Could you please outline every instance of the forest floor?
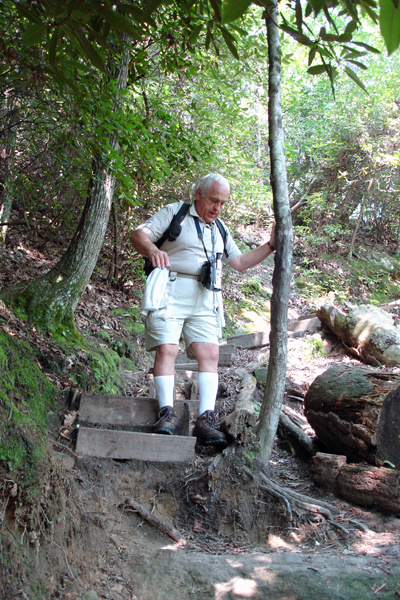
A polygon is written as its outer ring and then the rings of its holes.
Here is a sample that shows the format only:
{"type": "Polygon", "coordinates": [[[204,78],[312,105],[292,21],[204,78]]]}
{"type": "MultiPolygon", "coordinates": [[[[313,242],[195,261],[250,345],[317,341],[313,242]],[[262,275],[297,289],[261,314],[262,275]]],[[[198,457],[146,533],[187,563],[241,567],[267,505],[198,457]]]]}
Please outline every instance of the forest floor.
{"type": "MultiPolygon", "coordinates": [[[[30,342],[48,361],[41,369],[59,391],[58,416],[49,435],[49,453],[38,479],[34,502],[21,492],[16,472],[1,470],[2,521],[0,555],[2,578],[0,592],[5,600],[102,600],[210,599],[293,600],[339,599],[400,599],[400,518],[350,504],[314,486],[310,472],[310,457],[278,435],[269,466],[265,469],[258,461],[255,440],[244,447],[231,445],[220,455],[196,448],[196,458],[191,464],[152,463],[137,461],[120,461],[77,456],[67,434],[70,411],[66,410],[66,394],[74,382],[73,371],[80,369],[92,383],[86,351],[70,354],[1,305],[2,329],[7,335],[30,342]],[[259,474],[263,472],[281,486],[331,504],[339,511],[332,519],[297,508],[288,521],[284,505],[261,489],[259,474]],[[180,532],[186,543],[176,542],[137,514],[129,502],[135,501],[180,532]],[[45,366],[59,364],[59,371],[45,366]]],[[[345,362],[357,364],[334,336],[320,331],[316,343],[314,335],[288,336],[287,382],[299,391],[297,399],[285,395],[285,405],[304,420],[302,398],[313,380],[331,365],[345,362]]],[[[77,326],[84,337],[104,346],[104,330],[124,340],[124,311],[139,302],[140,290],[117,291],[108,285],[102,269],[94,275],[75,314],[77,326]]],[[[58,254],[55,247],[43,249],[28,239],[14,238],[2,254],[2,286],[29,279],[48,269],[58,254]]],[[[264,364],[268,359],[268,347],[256,351],[238,350],[231,366],[219,370],[225,390],[217,405],[220,417],[232,411],[244,371],[252,372],[255,363],[264,364]]],[[[143,351],[141,333],[129,332],[134,339],[131,355],[139,371],[123,370],[124,395],[146,394],[146,377],[152,361],[143,351]]],[[[256,277],[265,290],[271,287],[273,262],[266,262],[247,276],[230,275],[227,299],[235,302],[248,279],[256,277]]],[[[294,285],[290,300],[289,321],[313,311],[314,307],[301,298],[294,285]]],[[[256,318],[252,330],[259,330],[262,325],[256,318]]]]}

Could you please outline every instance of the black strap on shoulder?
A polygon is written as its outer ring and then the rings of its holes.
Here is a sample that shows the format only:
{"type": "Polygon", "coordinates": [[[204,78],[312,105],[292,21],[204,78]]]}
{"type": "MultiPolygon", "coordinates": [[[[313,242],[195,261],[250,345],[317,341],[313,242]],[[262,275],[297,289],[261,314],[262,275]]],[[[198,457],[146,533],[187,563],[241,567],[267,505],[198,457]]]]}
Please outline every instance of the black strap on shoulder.
{"type": "Polygon", "coordinates": [[[227,232],[221,221],[217,218],[215,222],[218,228],[222,238],[223,239],[224,251],[226,258],[230,257],[229,256],[229,255],[226,248],[226,244],[227,232]]]}
{"type": "Polygon", "coordinates": [[[162,236],[154,243],[159,249],[163,245],[165,241],[175,241],[182,231],[180,225],[184,219],[190,207],[189,203],[184,202],[180,207],[177,213],[173,217],[168,227],[164,232],[162,236]]]}
{"type": "MultiPolygon", "coordinates": [[[[173,217],[169,225],[162,235],[154,244],[159,248],[162,246],[167,239],[170,241],[175,241],[181,232],[181,224],[187,214],[190,207],[189,203],[184,202],[180,207],[176,214],[173,217]]],[[[145,257],[144,262],[144,272],[147,277],[154,268],[149,258],[145,257]]]]}

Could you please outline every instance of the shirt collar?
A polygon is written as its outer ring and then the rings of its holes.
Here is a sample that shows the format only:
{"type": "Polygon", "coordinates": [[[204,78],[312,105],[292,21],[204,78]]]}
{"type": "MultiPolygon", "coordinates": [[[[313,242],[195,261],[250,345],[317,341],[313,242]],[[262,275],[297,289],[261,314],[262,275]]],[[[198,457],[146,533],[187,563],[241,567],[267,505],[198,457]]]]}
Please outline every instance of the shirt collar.
{"type": "Polygon", "coordinates": [[[200,220],[199,221],[203,223],[207,226],[211,228],[211,227],[213,224],[214,223],[207,224],[197,212],[195,206],[195,202],[193,202],[190,207],[189,211],[191,216],[196,217],[200,220]]]}

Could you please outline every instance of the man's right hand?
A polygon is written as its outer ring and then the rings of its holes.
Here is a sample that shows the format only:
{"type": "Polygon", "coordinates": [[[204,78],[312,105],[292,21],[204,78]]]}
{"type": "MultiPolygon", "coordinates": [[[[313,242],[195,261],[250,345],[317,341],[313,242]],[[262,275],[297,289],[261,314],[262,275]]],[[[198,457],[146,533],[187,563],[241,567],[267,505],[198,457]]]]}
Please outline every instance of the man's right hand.
{"type": "Polygon", "coordinates": [[[162,269],[171,267],[168,255],[166,252],[160,250],[150,239],[148,235],[145,231],[139,229],[134,231],[131,237],[131,242],[137,252],[148,257],[151,262],[153,267],[162,269]]]}
{"type": "Polygon", "coordinates": [[[148,253],[148,257],[151,262],[153,267],[157,268],[157,267],[162,269],[171,267],[169,260],[168,254],[166,252],[159,250],[155,245],[153,250],[152,248],[148,253]]]}

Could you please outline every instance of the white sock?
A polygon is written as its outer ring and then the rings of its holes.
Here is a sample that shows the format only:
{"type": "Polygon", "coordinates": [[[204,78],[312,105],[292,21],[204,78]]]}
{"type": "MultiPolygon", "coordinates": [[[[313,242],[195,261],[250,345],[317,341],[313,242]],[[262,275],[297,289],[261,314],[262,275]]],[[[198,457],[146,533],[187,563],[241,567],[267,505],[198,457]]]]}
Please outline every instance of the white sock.
{"type": "Polygon", "coordinates": [[[156,396],[158,400],[160,410],[161,409],[166,406],[173,406],[175,375],[166,375],[164,376],[154,376],[154,383],[156,391],[156,396]]]}
{"type": "Polygon", "coordinates": [[[215,406],[216,398],[218,390],[218,373],[206,372],[199,372],[198,375],[198,385],[200,401],[199,415],[203,414],[206,410],[214,410],[215,406]]]}

